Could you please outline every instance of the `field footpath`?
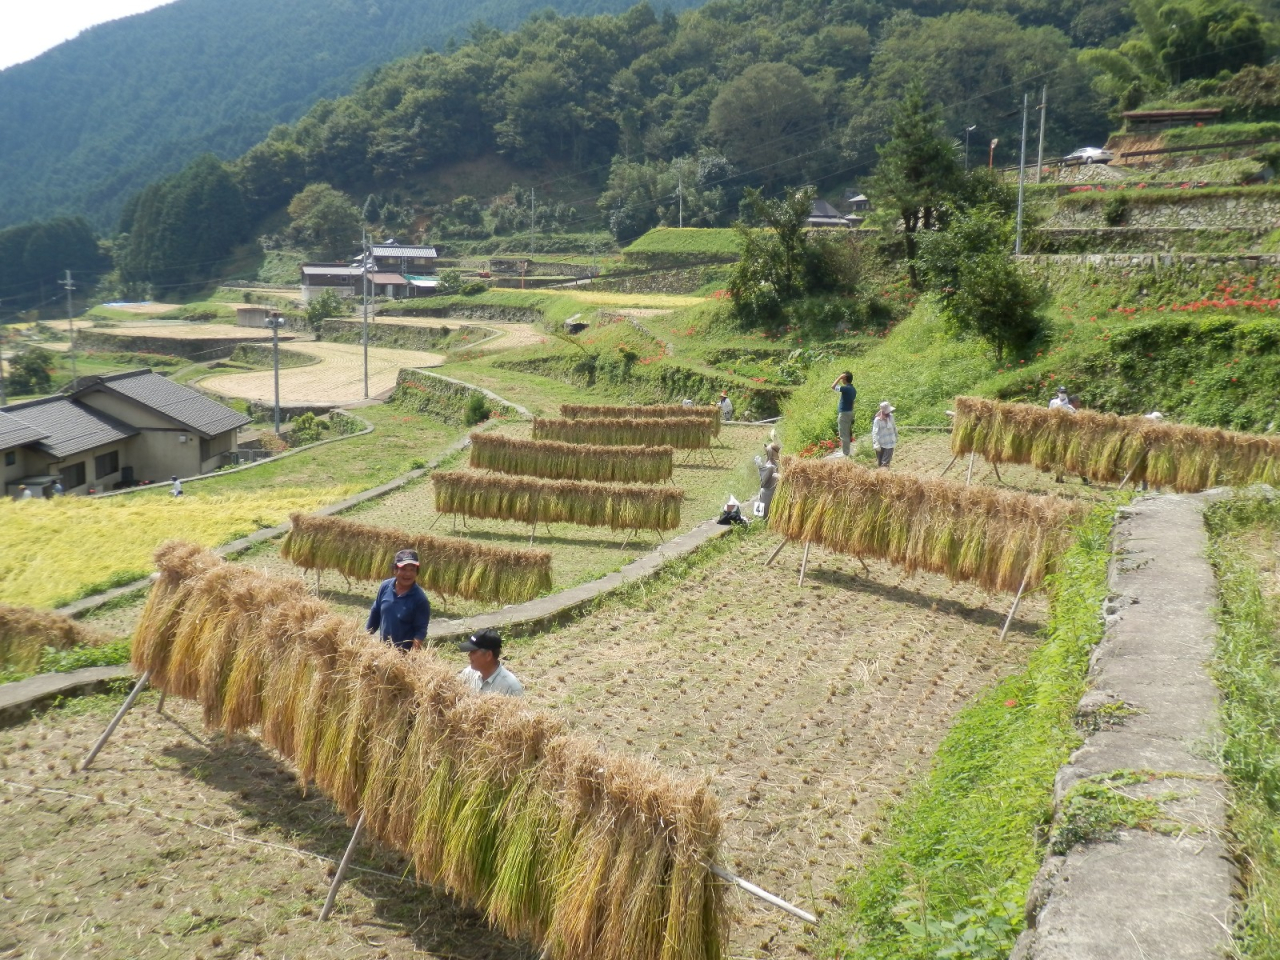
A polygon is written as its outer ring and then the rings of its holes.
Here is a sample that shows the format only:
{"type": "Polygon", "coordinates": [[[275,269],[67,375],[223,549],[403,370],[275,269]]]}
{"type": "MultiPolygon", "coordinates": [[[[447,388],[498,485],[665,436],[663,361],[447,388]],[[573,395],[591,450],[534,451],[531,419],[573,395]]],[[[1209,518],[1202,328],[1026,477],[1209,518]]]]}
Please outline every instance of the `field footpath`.
{"type": "Polygon", "coordinates": [[[1076,713],[1081,726],[1093,732],[1059,772],[1055,782],[1056,832],[1084,837],[1063,854],[1050,852],[1027,898],[1027,928],[1020,937],[1011,960],[1215,960],[1229,953],[1236,883],[1226,839],[1227,786],[1212,746],[1217,738],[1218,690],[1207,669],[1218,631],[1211,612],[1216,600],[1216,579],[1206,556],[1208,541],[1203,514],[1213,492],[1194,496],[1171,495],[1143,498],[1121,511],[1112,535],[1115,552],[1109,576],[1111,594],[1104,609],[1107,630],[1092,659],[1088,689],[1076,713]],[[1094,823],[1085,789],[1102,787],[1108,804],[1158,804],[1158,822],[1130,829],[1108,818],[1103,803],[1093,805],[1094,823]]]}

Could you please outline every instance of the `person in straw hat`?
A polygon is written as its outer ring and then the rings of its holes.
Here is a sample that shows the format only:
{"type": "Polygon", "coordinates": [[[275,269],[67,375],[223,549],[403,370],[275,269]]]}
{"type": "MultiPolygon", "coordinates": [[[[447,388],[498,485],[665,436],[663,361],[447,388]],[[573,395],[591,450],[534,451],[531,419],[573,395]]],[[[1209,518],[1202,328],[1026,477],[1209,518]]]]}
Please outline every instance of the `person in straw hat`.
{"type": "Polygon", "coordinates": [[[727,392],[722,390],[717,404],[721,413],[722,421],[728,422],[732,419],[734,412],[733,404],[727,392]]]}
{"type": "Polygon", "coordinates": [[[500,662],[502,642],[500,635],[495,629],[487,628],[476,632],[466,641],[459,644],[459,650],[468,654],[469,665],[458,674],[458,679],[475,692],[483,694],[493,693],[516,697],[523,696],[523,687],[519,680],[500,662]]]}
{"type": "Polygon", "coordinates": [[[877,466],[881,468],[888,468],[892,459],[897,439],[896,423],[893,418],[894,407],[887,401],[881,401],[876,416],[872,419],[871,436],[871,443],[876,456],[877,466]]]}
{"type": "Polygon", "coordinates": [[[370,634],[377,631],[381,639],[404,652],[420,649],[427,634],[431,610],[426,593],[417,582],[420,565],[419,555],[414,549],[404,549],[397,553],[394,560],[394,576],[382,581],[372,605],[365,627],[370,634]]]}

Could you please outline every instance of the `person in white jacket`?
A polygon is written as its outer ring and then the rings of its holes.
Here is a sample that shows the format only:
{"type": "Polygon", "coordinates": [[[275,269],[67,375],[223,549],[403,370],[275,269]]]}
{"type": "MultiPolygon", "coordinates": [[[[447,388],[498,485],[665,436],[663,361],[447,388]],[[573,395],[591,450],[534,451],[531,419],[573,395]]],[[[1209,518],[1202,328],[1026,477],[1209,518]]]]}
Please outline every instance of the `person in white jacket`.
{"type": "Polygon", "coordinates": [[[876,456],[878,467],[889,468],[897,439],[897,432],[896,423],[893,418],[894,407],[887,401],[881,401],[878,411],[872,421],[871,434],[871,443],[876,456]]]}

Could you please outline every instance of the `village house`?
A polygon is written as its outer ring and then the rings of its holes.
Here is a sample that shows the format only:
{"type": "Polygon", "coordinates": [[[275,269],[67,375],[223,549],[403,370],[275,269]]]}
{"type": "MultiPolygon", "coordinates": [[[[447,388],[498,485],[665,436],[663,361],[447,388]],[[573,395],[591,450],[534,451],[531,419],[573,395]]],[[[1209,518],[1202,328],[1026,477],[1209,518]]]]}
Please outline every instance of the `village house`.
{"type": "Polygon", "coordinates": [[[17,497],[24,485],[37,497],[48,495],[58,480],[67,494],[98,492],[149,482],[167,482],[172,475],[186,477],[208,472],[234,462],[238,429],[251,421],[248,417],[193,390],[147,370],[80,378],[63,394],[0,407],[0,451],[5,495],[17,497]]]}
{"type": "MultiPolygon", "coordinates": [[[[437,253],[434,247],[398,244],[394,240],[369,247],[368,276],[370,296],[397,299],[434,294],[437,285],[436,268],[437,253]]],[[[302,294],[305,303],[329,289],[344,297],[361,297],[364,272],[359,259],[350,265],[338,263],[303,263],[302,268],[302,294]]]]}

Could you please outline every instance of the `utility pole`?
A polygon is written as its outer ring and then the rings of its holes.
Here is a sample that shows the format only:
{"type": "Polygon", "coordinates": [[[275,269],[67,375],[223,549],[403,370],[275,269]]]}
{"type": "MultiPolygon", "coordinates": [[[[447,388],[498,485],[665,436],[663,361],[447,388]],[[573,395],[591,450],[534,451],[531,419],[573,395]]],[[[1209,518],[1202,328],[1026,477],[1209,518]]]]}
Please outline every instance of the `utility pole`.
{"type": "Polygon", "coordinates": [[[680,228],[683,228],[683,200],[682,179],[682,175],[678,175],[678,182],[679,218],[678,222],[680,228]]]}
{"type": "Polygon", "coordinates": [[[274,429],[275,433],[279,438],[281,430],[279,375],[278,330],[283,318],[278,312],[272,312],[268,319],[273,331],[273,364],[274,386],[274,429]]]}
{"type": "Polygon", "coordinates": [[[1047,110],[1047,83],[1042,86],[1041,102],[1038,108],[1040,112],[1040,125],[1038,141],[1038,149],[1037,168],[1035,178],[1035,182],[1038,186],[1041,182],[1044,157],[1044,144],[1047,110]]]}
{"type": "Polygon", "coordinates": [[[974,125],[967,125],[965,129],[965,164],[964,169],[967,174],[969,171],[969,151],[970,133],[976,128],[976,124],[974,125]]]}
{"type": "Polygon", "coordinates": [[[535,230],[535,211],[536,207],[535,198],[535,192],[532,187],[530,190],[530,232],[531,240],[535,230]]]}
{"type": "Polygon", "coordinates": [[[0,407],[6,406],[5,381],[4,348],[8,340],[7,330],[3,324],[0,324],[0,407]]]}
{"type": "Polygon", "coordinates": [[[75,355],[75,337],[72,292],[75,288],[72,282],[71,271],[67,270],[65,274],[65,280],[60,283],[65,286],[67,295],[67,309],[70,338],[69,355],[71,362],[73,384],[77,377],[77,371],[75,355]]]}
{"type": "Polygon", "coordinates": [[[1020,255],[1022,248],[1022,229],[1024,194],[1025,174],[1027,128],[1029,99],[1029,94],[1024,92],[1024,96],[1018,188],[1018,195],[1015,248],[1015,255],[1020,255]]]}
{"type": "Polygon", "coordinates": [[[368,354],[368,330],[369,296],[368,284],[369,280],[369,247],[367,235],[367,227],[362,227],[362,257],[361,261],[362,275],[362,294],[363,310],[362,333],[363,368],[363,391],[364,399],[369,399],[368,354]]]}
{"type": "Polygon", "coordinates": [[[989,170],[993,168],[994,156],[994,151],[999,142],[999,138],[991,139],[989,150],[989,159],[988,168],[989,170]]]}

